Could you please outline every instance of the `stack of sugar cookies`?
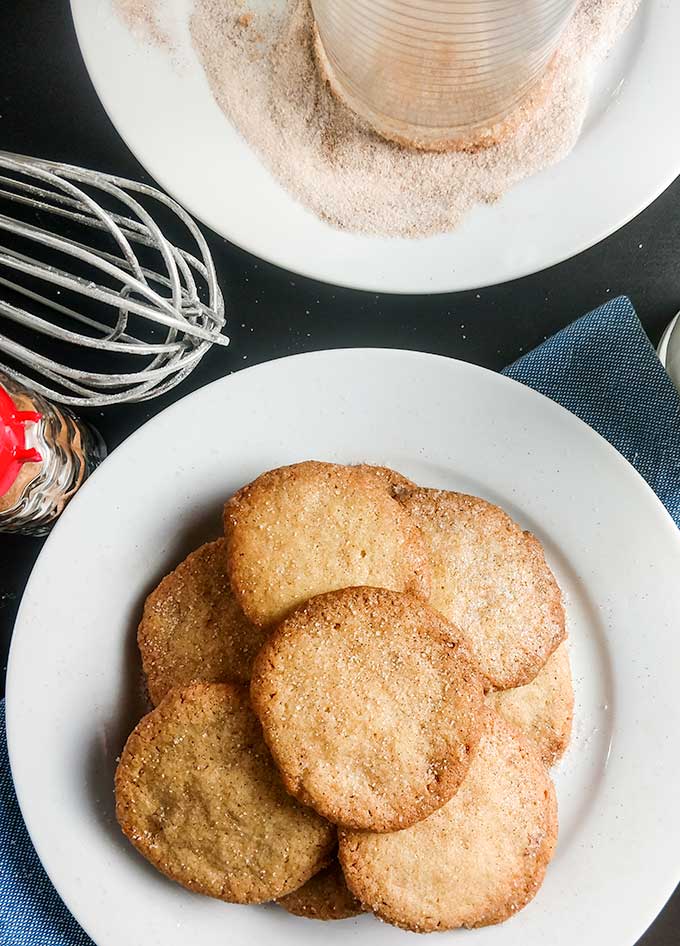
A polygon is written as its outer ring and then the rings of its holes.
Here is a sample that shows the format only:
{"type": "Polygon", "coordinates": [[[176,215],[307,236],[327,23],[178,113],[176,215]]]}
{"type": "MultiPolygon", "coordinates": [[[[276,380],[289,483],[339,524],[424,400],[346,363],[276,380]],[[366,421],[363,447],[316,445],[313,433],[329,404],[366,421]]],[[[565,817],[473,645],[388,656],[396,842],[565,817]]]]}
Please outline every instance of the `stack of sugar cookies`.
{"type": "Polygon", "coordinates": [[[116,773],[117,817],[124,832],[138,850],[162,872],[191,890],[238,904],[275,900],[292,914],[335,920],[367,911],[396,926],[422,932],[499,923],[526,905],[540,888],[558,836],[556,799],[548,769],[565,750],[570,734],[573,699],[561,594],[538,541],[495,506],[477,497],[419,487],[387,468],[307,462],[266,472],[225,503],[225,537],[196,550],[147,598],[138,637],[153,709],[129,736],[116,773]]]}

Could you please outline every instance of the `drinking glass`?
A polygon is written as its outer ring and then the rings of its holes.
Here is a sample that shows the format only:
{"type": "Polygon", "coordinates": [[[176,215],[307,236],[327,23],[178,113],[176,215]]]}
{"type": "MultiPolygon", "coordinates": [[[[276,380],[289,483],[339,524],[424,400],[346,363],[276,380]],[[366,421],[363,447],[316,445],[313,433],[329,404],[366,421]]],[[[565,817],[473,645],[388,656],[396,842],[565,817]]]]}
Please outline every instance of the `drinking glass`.
{"type": "Polygon", "coordinates": [[[383,135],[424,149],[459,148],[491,143],[516,122],[545,85],[558,42],[579,0],[311,0],[317,28],[316,41],[318,58],[335,92],[347,105],[383,135]]]}

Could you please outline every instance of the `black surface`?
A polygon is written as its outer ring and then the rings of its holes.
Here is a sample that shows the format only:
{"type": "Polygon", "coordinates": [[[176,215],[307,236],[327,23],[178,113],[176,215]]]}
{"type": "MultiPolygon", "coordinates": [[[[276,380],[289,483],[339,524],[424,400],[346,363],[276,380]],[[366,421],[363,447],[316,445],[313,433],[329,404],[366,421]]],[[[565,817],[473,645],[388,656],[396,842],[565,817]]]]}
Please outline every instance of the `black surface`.
{"type": "MultiPolygon", "coordinates": [[[[286,272],[258,260],[211,233],[207,234],[226,300],[232,346],[226,350],[213,349],[181,388],[146,405],[124,406],[90,414],[112,449],[153,414],[194,388],[237,369],[288,354],[331,347],[374,346],[407,348],[446,354],[498,370],[578,316],[616,294],[628,293],[654,343],[680,305],[680,178],[651,207],[615,235],[577,258],[525,279],[474,292],[429,296],[377,295],[327,286],[286,272]]],[[[150,180],[113,128],[90,83],[79,52],[66,0],[5,0],[0,5],[0,147],[10,151],[67,161],[143,180],[150,180]]],[[[0,536],[0,639],[3,674],[13,622],[25,584],[42,542],[36,539],[0,536]]],[[[680,942],[680,890],[640,942],[640,946],[677,946],[680,942]]],[[[602,940],[602,946],[629,946],[602,940]]]]}

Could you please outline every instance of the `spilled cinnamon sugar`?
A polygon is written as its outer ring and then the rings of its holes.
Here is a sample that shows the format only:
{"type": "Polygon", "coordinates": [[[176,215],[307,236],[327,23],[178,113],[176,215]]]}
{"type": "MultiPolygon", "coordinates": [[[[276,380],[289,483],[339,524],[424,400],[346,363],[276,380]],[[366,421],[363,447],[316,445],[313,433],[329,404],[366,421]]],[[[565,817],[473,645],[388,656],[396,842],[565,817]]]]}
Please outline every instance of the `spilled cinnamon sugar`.
{"type": "MultiPolygon", "coordinates": [[[[282,0],[246,5],[241,0],[194,0],[189,26],[193,49],[184,50],[187,59],[197,57],[218,105],[276,179],[302,204],[334,227],[379,236],[424,237],[454,229],[474,205],[494,203],[519,181],[558,162],[570,152],[579,137],[597,68],[632,18],[640,0],[583,0],[566,30],[555,62],[555,75],[548,95],[516,130],[493,146],[474,152],[429,153],[412,150],[381,139],[333,96],[317,70],[312,41],[312,14],[307,0],[282,0]]],[[[163,28],[163,4],[157,0],[114,0],[129,10],[137,6],[140,20],[163,28]]]]}

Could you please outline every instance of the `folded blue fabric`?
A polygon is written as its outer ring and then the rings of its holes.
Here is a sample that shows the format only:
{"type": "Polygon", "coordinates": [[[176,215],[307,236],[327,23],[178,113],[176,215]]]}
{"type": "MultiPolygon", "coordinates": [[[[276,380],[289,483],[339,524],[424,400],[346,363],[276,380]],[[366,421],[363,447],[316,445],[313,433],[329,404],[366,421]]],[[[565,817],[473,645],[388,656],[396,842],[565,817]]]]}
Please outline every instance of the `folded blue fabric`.
{"type": "MultiPolygon", "coordinates": [[[[507,368],[504,373],[530,386],[565,406],[610,441],[650,484],[680,527],[680,397],[660,364],[628,299],[618,298],[583,317],[507,368]]],[[[0,703],[0,946],[92,946],[89,939],[63,905],[42,868],[25,829],[12,784],[6,748],[4,703],[0,703]]]]}
{"type": "Polygon", "coordinates": [[[676,523],[680,527],[680,396],[660,362],[628,298],[619,297],[580,318],[504,370],[504,374],[531,387],[567,408],[610,442],[646,480],[666,507],[676,523]]]}
{"type": "Polygon", "coordinates": [[[0,702],[0,946],[93,946],[92,942],[65,907],[49,880],[35,852],[22,819],[11,778],[7,749],[5,725],[5,700],[0,702]]]}

